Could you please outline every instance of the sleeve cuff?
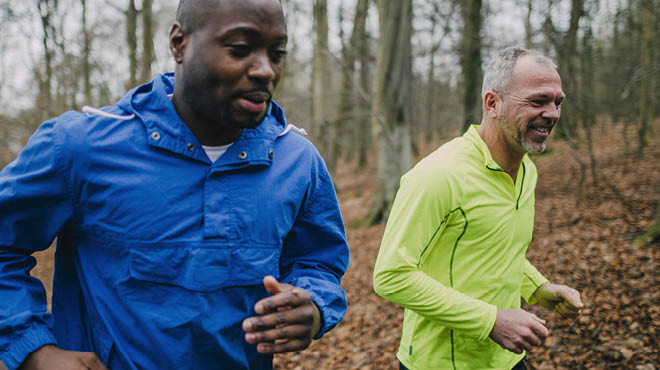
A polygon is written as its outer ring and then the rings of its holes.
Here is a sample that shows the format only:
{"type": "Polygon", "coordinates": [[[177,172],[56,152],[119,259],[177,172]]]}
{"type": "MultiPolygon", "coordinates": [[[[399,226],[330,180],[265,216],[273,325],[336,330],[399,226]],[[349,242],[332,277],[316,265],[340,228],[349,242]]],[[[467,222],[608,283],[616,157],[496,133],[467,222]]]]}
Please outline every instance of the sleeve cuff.
{"type": "Polygon", "coordinates": [[[343,289],[333,289],[334,285],[317,279],[311,279],[304,277],[300,277],[293,280],[290,284],[306,290],[309,293],[312,300],[319,310],[321,315],[321,326],[319,332],[315,335],[313,339],[319,339],[327,332],[334,328],[343,318],[346,311],[346,297],[343,289]]]}
{"type": "Polygon", "coordinates": [[[317,307],[319,309],[321,322],[320,328],[317,334],[313,338],[314,340],[319,339],[328,331],[332,328],[330,327],[326,327],[326,323],[327,321],[325,317],[326,315],[326,307],[324,307],[324,301],[317,295],[312,291],[308,291],[311,297],[313,302],[317,307]]]}
{"type": "Polygon", "coordinates": [[[522,288],[521,294],[523,298],[528,304],[532,305],[537,303],[537,300],[534,294],[539,287],[544,284],[550,281],[542,275],[536,269],[535,272],[525,272],[524,277],[523,276],[524,282],[522,288]]]}
{"type": "Polygon", "coordinates": [[[15,369],[19,367],[28,355],[45,345],[52,344],[56,344],[55,338],[48,328],[40,328],[31,330],[18,340],[12,344],[4,355],[2,359],[8,369],[15,369]]]}
{"type": "Polygon", "coordinates": [[[480,335],[479,340],[486,340],[489,336],[492,331],[493,328],[497,317],[497,307],[493,305],[489,304],[488,307],[489,310],[485,327],[485,331],[480,335]]]}

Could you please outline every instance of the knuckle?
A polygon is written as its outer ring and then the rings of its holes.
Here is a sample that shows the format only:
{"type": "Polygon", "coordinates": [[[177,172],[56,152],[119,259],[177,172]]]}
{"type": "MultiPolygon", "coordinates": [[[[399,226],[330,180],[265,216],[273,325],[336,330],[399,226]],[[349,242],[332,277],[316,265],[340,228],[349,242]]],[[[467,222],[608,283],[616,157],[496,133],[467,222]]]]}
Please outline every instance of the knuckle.
{"type": "Polygon", "coordinates": [[[291,292],[291,294],[287,294],[284,298],[284,305],[289,306],[291,306],[296,304],[298,300],[296,295],[295,292],[291,292]]]}
{"type": "Polygon", "coordinates": [[[276,325],[280,325],[288,322],[288,318],[286,313],[284,312],[278,312],[275,316],[276,325]]]}
{"type": "Polygon", "coordinates": [[[281,339],[288,338],[291,336],[291,333],[289,328],[287,327],[281,327],[283,328],[279,329],[279,333],[278,333],[277,337],[281,339]]]}
{"type": "Polygon", "coordinates": [[[264,312],[268,312],[273,310],[274,308],[274,307],[273,303],[269,300],[264,300],[266,301],[261,302],[261,307],[264,312]]]}

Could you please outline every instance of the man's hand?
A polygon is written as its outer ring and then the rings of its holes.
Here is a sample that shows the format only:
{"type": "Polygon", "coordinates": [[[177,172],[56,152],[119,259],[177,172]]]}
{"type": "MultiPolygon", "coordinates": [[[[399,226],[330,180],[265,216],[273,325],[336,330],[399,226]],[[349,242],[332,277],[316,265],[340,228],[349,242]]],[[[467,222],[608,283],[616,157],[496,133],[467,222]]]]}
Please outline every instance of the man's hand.
{"type": "Polygon", "coordinates": [[[263,281],[266,289],[272,296],[261,300],[255,304],[255,311],[259,316],[251,317],[244,320],[242,325],[245,332],[245,340],[251,344],[257,344],[257,351],[264,354],[290,352],[303,350],[309,346],[313,337],[320,331],[321,321],[321,315],[308,292],[303,289],[294,287],[288,284],[280,284],[273,276],[266,276],[263,281]]]}
{"type": "Polygon", "coordinates": [[[560,285],[548,283],[545,283],[538,288],[533,295],[537,298],[539,304],[544,307],[556,313],[559,317],[563,317],[567,315],[573,315],[579,312],[584,306],[582,302],[578,291],[565,285],[560,285]]]}
{"type": "Polygon", "coordinates": [[[498,309],[496,321],[491,333],[489,337],[504,348],[518,354],[522,353],[523,350],[530,350],[534,346],[540,346],[548,335],[548,331],[544,325],[545,321],[533,314],[517,308],[515,309],[498,309]]]}
{"type": "Polygon", "coordinates": [[[79,352],[62,350],[53,345],[45,345],[29,355],[18,369],[21,370],[36,370],[40,369],[55,370],[108,370],[94,352],[79,352]]]}

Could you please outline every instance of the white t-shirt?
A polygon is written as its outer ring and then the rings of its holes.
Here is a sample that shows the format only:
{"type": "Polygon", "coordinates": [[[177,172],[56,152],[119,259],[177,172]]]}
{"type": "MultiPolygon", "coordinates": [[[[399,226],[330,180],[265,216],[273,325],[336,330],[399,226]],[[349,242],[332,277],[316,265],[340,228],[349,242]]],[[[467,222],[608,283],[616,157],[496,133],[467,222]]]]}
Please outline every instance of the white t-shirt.
{"type": "Polygon", "coordinates": [[[215,162],[220,156],[222,156],[233,143],[232,143],[220,146],[202,146],[202,147],[211,161],[211,162],[215,162]]]}

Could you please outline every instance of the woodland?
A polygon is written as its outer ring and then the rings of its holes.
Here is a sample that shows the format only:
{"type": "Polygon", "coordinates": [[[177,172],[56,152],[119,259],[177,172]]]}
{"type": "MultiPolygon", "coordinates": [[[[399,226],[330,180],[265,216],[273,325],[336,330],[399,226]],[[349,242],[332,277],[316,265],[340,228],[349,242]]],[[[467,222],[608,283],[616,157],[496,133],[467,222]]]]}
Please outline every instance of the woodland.
{"type": "MultiPolygon", "coordinates": [[[[525,307],[548,321],[549,338],[528,354],[531,369],[620,369],[653,370],[660,368],[660,37],[660,0],[282,0],[290,36],[283,80],[274,95],[290,122],[304,128],[323,156],[335,182],[351,251],[351,264],[342,282],[350,305],[345,320],[306,351],[275,356],[276,369],[398,369],[396,358],[403,310],[373,293],[372,272],[383,231],[401,176],[428,153],[481,120],[481,84],[484,66],[498,49],[514,45],[536,50],[557,60],[566,97],[560,121],[544,154],[532,156],[540,172],[536,193],[535,235],[527,256],[550,280],[580,289],[586,306],[575,319],[559,319],[540,307],[525,307]]],[[[86,105],[99,107],[114,104],[127,90],[151,79],[153,75],[174,69],[166,39],[176,11],[176,0],[0,0],[0,168],[13,160],[32,132],[46,119],[86,105]]],[[[38,265],[31,273],[42,280],[50,297],[54,247],[36,254],[38,265]]]]}

